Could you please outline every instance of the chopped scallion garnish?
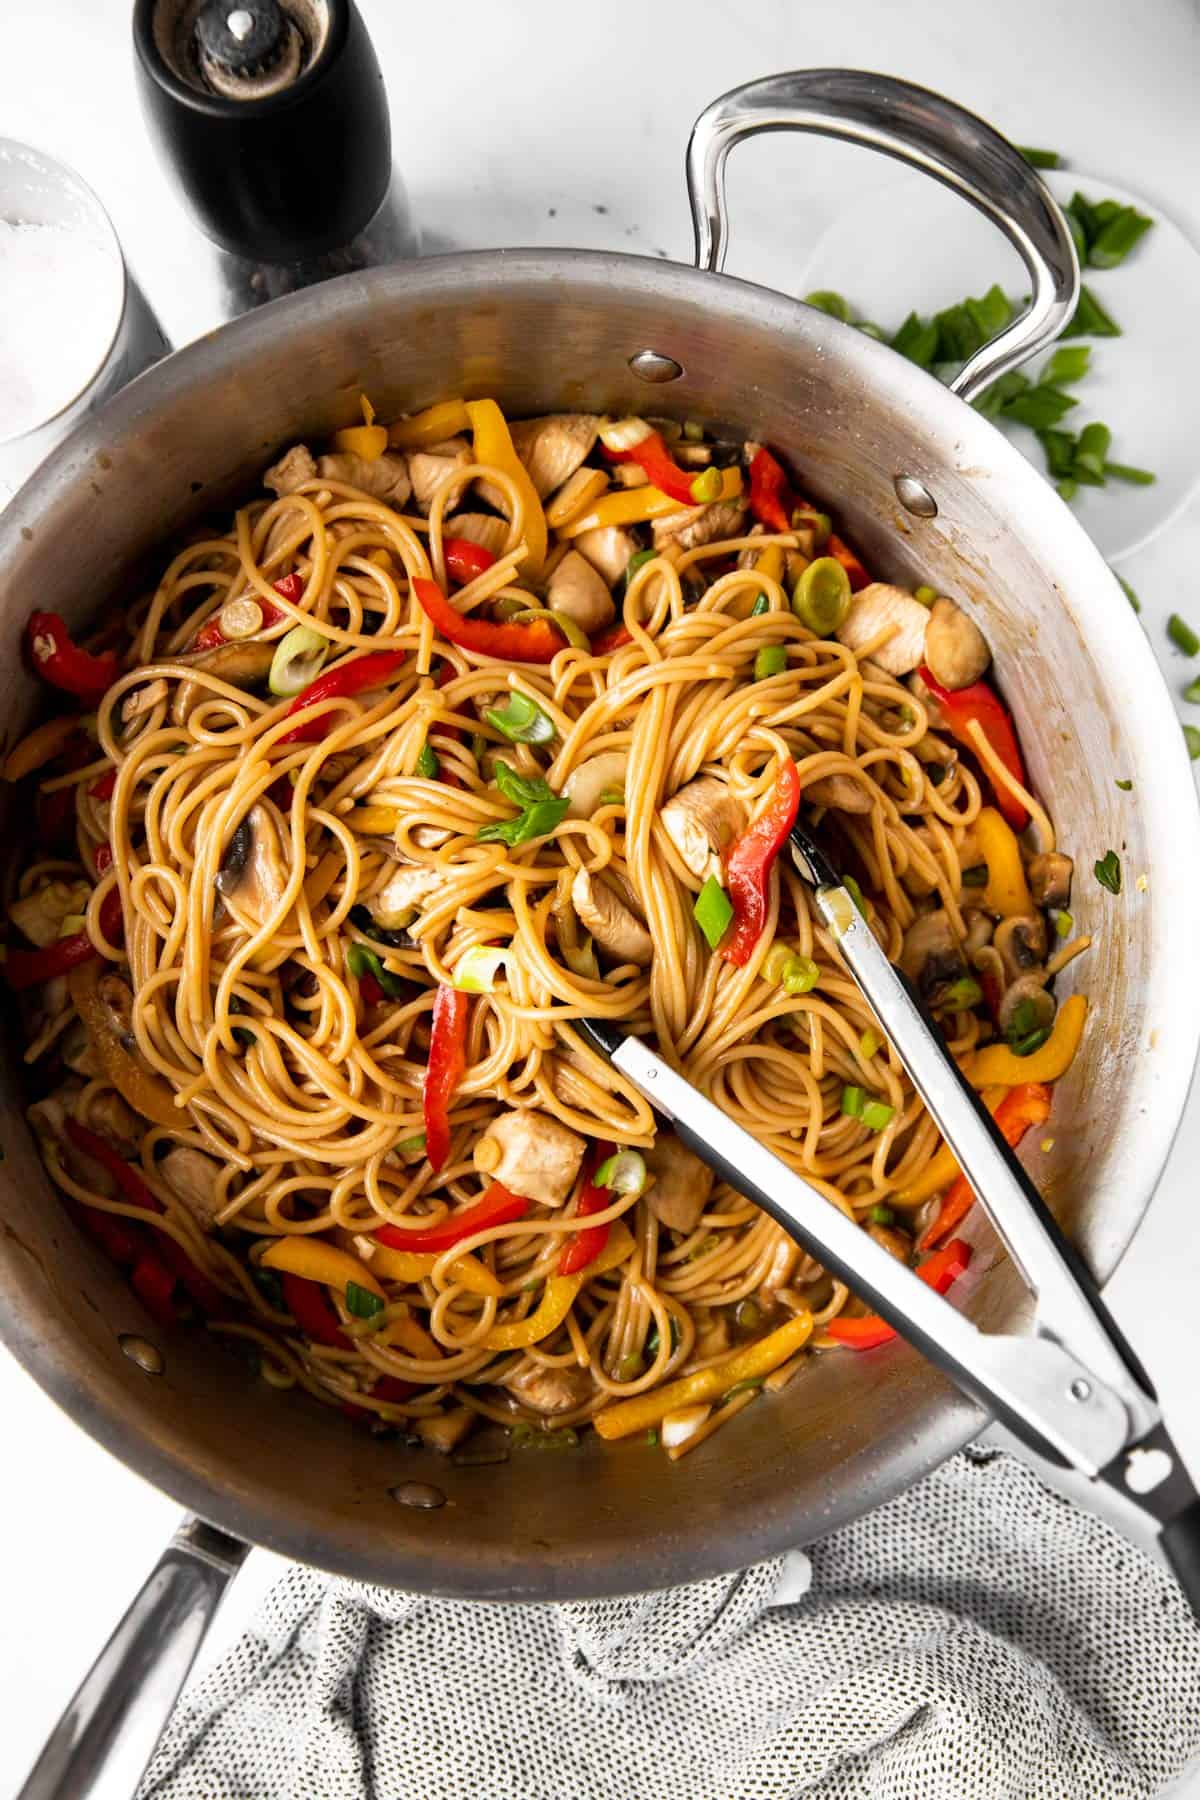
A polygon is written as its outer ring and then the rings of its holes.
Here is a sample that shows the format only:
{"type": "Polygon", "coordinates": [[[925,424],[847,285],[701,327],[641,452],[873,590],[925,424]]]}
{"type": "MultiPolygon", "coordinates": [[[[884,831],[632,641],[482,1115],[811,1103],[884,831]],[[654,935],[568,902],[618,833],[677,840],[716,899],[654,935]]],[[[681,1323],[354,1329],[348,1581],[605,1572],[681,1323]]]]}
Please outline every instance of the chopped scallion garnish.
{"type": "Polygon", "coordinates": [[[1031,147],[1019,146],[1019,150],[1021,155],[1030,166],[1040,169],[1056,169],[1060,166],[1061,158],[1059,152],[1031,147]]]}
{"type": "Polygon", "coordinates": [[[894,1210],[885,1204],[876,1204],[870,1209],[869,1216],[871,1222],[882,1225],[889,1225],[893,1223],[896,1216],[894,1210]]]}
{"type": "Polygon", "coordinates": [[[345,1299],[347,1310],[353,1317],[365,1320],[375,1319],[385,1311],[385,1302],[374,1293],[351,1280],[346,1286],[345,1299]]]}
{"type": "Polygon", "coordinates": [[[459,991],[476,994],[494,993],[497,976],[504,967],[510,951],[505,948],[477,945],[469,948],[456,964],[451,974],[452,984],[459,991]]]}
{"type": "Polygon", "coordinates": [[[1189,703],[1200,704],[1200,677],[1195,678],[1184,691],[1184,697],[1189,703]]]}
{"type": "Polygon", "coordinates": [[[1200,728],[1186,723],[1182,728],[1189,756],[1193,760],[1200,759],[1200,728]]]}
{"type": "Polygon", "coordinates": [[[895,1109],[892,1105],[873,1099],[866,1102],[861,1111],[862,1124],[875,1133],[885,1130],[895,1115],[895,1109]]]}
{"type": "Polygon", "coordinates": [[[843,885],[849,893],[856,908],[865,921],[869,921],[870,915],[868,903],[865,898],[859,883],[853,875],[843,875],[843,885]]]}
{"type": "Polygon", "coordinates": [[[943,1005],[951,1010],[958,1011],[969,1011],[979,1003],[982,997],[982,991],[980,985],[973,977],[962,977],[948,985],[943,996],[943,1005]]]}
{"type": "Polygon", "coordinates": [[[1193,657],[1200,653],[1200,638],[1180,615],[1172,614],[1167,621],[1167,634],[1173,644],[1188,657],[1193,657]]]}
{"type": "Polygon", "coordinates": [[[415,765],[417,774],[426,779],[432,780],[437,778],[440,766],[439,760],[430,743],[427,741],[423,744],[415,765]]]}
{"type": "Polygon", "coordinates": [[[486,721],[512,742],[532,744],[547,743],[556,736],[556,728],[550,716],[528,696],[520,692],[514,691],[509,694],[503,708],[488,708],[484,714],[486,721]]]}
{"type": "Polygon", "coordinates": [[[716,950],[733,920],[734,909],[724,889],[715,876],[709,876],[701,889],[693,906],[693,914],[710,947],[716,950]]]}
{"type": "Polygon", "coordinates": [[[840,1110],[843,1116],[861,1119],[865,1102],[865,1092],[861,1086],[853,1085],[844,1085],[842,1093],[840,1110]]]}
{"type": "Polygon", "coordinates": [[[864,1060],[871,1060],[883,1045],[883,1037],[872,1027],[863,1032],[859,1041],[859,1053],[864,1060]]]}
{"type": "Polygon", "coordinates": [[[782,645],[770,645],[760,648],[756,655],[754,666],[754,674],[755,680],[769,679],[782,673],[786,670],[788,663],[787,648],[782,645]]]}
{"type": "Polygon", "coordinates": [[[616,1152],[604,1161],[596,1171],[595,1185],[625,1195],[640,1195],[646,1187],[648,1177],[645,1159],[637,1152],[627,1148],[616,1152]]]}
{"type": "Polygon", "coordinates": [[[765,593],[759,593],[751,609],[749,616],[750,618],[761,616],[767,613],[769,609],[769,600],[765,593]]]}

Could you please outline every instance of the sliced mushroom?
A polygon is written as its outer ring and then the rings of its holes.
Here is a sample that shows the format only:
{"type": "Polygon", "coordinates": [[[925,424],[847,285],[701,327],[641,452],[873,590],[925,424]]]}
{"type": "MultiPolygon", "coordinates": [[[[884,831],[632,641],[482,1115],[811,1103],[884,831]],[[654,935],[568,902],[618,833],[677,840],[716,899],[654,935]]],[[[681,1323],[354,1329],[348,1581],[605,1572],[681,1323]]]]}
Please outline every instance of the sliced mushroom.
{"type": "Polygon", "coordinates": [[[615,606],[607,583],[597,569],[577,550],[571,549],[560,561],[550,578],[547,590],[547,603],[550,608],[564,615],[589,634],[609,623],[615,615],[615,606]]]}
{"type": "Polygon", "coordinates": [[[506,1112],[490,1122],[486,1134],[477,1142],[473,1156],[477,1170],[531,1200],[553,1207],[564,1205],[575,1182],[586,1146],[585,1140],[548,1113],[528,1108],[506,1112]]]}
{"type": "Polygon", "coordinates": [[[741,536],[748,503],[739,499],[716,501],[703,506],[685,508],[653,520],[654,547],[659,550],[672,543],[684,552],[724,538],[741,536]]]}
{"type": "Polygon", "coordinates": [[[552,1367],[529,1362],[502,1383],[516,1400],[531,1410],[550,1416],[571,1412],[581,1407],[592,1397],[594,1386],[589,1372],[577,1366],[552,1367]]]}
{"type": "Polygon", "coordinates": [[[986,913],[973,909],[963,911],[963,921],[966,933],[963,948],[969,958],[991,943],[994,930],[993,922],[986,913]]]}
{"type": "Polygon", "coordinates": [[[688,870],[699,878],[721,874],[721,856],[731,840],[744,828],[746,817],[744,805],[725,783],[714,777],[703,776],[690,781],[665,804],[660,815],[663,826],[688,870]]]}
{"type": "Polygon", "coordinates": [[[515,422],[510,428],[513,446],[528,472],[540,499],[544,499],[569,479],[589,455],[596,440],[600,421],[596,415],[580,413],[563,413],[515,422]]]}
{"type": "Polygon", "coordinates": [[[58,940],[64,919],[85,914],[92,890],[85,882],[68,882],[56,879],[42,884],[20,898],[12,901],[8,908],[9,919],[35,947],[43,948],[58,940]]]}
{"type": "Polygon", "coordinates": [[[890,632],[885,641],[870,649],[870,659],[888,673],[898,677],[907,675],[922,663],[929,613],[911,594],[901,588],[884,583],[870,583],[855,594],[847,617],[836,633],[837,640],[858,655],[886,629],[890,632]]]}
{"type": "Polygon", "coordinates": [[[427,896],[444,884],[444,875],[429,865],[414,863],[402,863],[379,890],[366,903],[375,922],[386,930],[402,930],[411,920],[427,896]]]}
{"type": "Polygon", "coordinates": [[[465,1439],[478,1415],[471,1409],[465,1406],[452,1409],[448,1412],[415,1419],[411,1423],[423,1445],[447,1456],[465,1439]]]}
{"type": "Polygon", "coordinates": [[[1045,922],[1041,915],[1016,915],[1000,921],[994,935],[994,946],[1004,965],[1007,981],[1013,982],[1044,964],[1047,952],[1047,935],[1045,922]]]}
{"type": "Polygon", "coordinates": [[[912,1254],[912,1240],[908,1233],[897,1228],[872,1222],[866,1226],[867,1234],[897,1260],[907,1264],[912,1254]]]}
{"type": "Polygon", "coordinates": [[[351,486],[399,508],[409,498],[411,487],[406,458],[402,456],[386,453],[370,460],[352,452],[321,455],[317,467],[321,479],[351,486]]]}
{"type": "Polygon", "coordinates": [[[1045,852],[1032,857],[1027,872],[1032,898],[1039,907],[1057,908],[1066,906],[1069,902],[1073,875],[1073,859],[1059,852],[1045,852]]]}
{"type": "Polygon", "coordinates": [[[175,1104],[175,1093],[169,1082],[150,1067],[140,1051],[133,1027],[133,995],[127,983],[109,962],[102,965],[95,959],[72,968],[68,980],[70,997],[84,1025],[104,1078],[136,1112],[162,1126],[177,1126],[183,1116],[175,1104]]]}
{"type": "Polygon", "coordinates": [[[408,457],[407,466],[414,500],[421,510],[428,511],[442,485],[453,477],[457,469],[473,460],[470,446],[465,438],[455,437],[422,450],[411,452],[408,457]]]}
{"type": "Polygon", "coordinates": [[[627,904],[600,878],[581,867],[572,880],[571,899],[580,921],[599,946],[620,962],[646,966],[652,961],[653,943],[649,932],[627,904]]]}
{"type": "Polygon", "coordinates": [[[271,915],[281,900],[289,879],[288,866],[279,831],[271,814],[264,804],[254,805],[234,832],[216,878],[216,885],[223,898],[233,902],[234,910],[246,914],[255,927],[271,915]]]}
{"type": "Polygon", "coordinates": [[[638,547],[628,531],[616,526],[594,528],[581,533],[573,539],[573,546],[600,574],[611,589],[626,573],[629,562],[638,547]]]}
{"type": "Polygon", "coordinates": [[[264,473],[263,485],[280,497],[290,494],[305,484],[317,478],[317,465],[309,449],[303,444],[295,444],[264,473]]]}
{"type": "Polygon", "coordinates": [[[938,597],[927,616],[924,644],[924,660],[937,683],[951,691],[972,685],[983,676],[991,660],[990,650],[982,631],[963,609],[950,599],[938,597]]]}
{"type": "Polygon", "coordinates": [[[158,1165],[158,1173],[204,1231],[211,1230],[221,1205],[220,1184],[223,1164],[189,1145],[177,1145],[172,1147],[158,1165]]]}
{"type": "Polygon", "coordinates": [[[495,515],[476,512],[464,512],[445,521],[445,536],[464,539],[480,546],[496,557],[504,551],[510,537],[510,526],[507,520],[495,515]]]}
{"type": "Polygon", "coordinates": [[[904,935],[902,952],[899,961],[901,969],[927,1004],[935,1007],[949,986],[966,975],[967,966],[962,947],[954,935],[946,911],[940,909],[920,916],[904,935]]]}
{"type": "Polygon", "coordinates": [[[654,1178],[646,1193],[646,1203],[651,1213],[670,1229],[685,1233],[695,1229],[711,1194],[715,1178],[712,1168],[672,1134],[660,1132],[652,1148],[642,1153],[649,1171],[654,1178]]]}
{"type": "Polygon", "coordinates": [[[623,790],[627,771],[628,757],[625,751],[607,751],[590,758],[573,769],[563,784],[561,792],[569,801],[567,818],[589,818],[595,812],[605,792],[623,790]]]}
{"type": "MultiPolygon", "coordinates": [[[[276,644],[258,639],[249,639],[224,644],[192,656],[180,657],[179,661],[203,671],[232,686],[249,690],[265,681],[270,672],[276,644]]],[[[178,685],[172,707],[172,722],[179,725],[185,724],[195,706],[204,699],[216,697],[204,684],[184,679],[178,685]]]]}
{"type": "Polygon", "coordinates": [[[876,802],[867,783],[840,771],[804,785],[803,794],[807,803],[838,811],[856,814],[869,814],[876,802]]]}
{"type": "Polygon", "coordinates": [[[997,1021],[1001,1031],[1007,1035],[1014,1029],[1020,1008],[1024,1035],[1052,1026],[1056,1012],[1056,1002],[1044,985],[1044,977],[1041,973],[1022,975],[1006,988],[998,1010],[997,1021]]]}

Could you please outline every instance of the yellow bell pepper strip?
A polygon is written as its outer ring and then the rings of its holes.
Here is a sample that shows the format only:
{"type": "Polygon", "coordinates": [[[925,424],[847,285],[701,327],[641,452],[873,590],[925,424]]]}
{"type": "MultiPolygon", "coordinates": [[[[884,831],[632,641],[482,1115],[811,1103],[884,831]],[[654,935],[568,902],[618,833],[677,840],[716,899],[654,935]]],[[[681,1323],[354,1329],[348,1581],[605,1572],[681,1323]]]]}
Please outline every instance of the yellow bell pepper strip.
{"type": "MultiPolygon", "coordinates": [[[[948,1186],[960,1176],[961,1170],[949,1146],[943,1143],[919,1176],[906,1187],[887,1197],[887,1205],[911,1209],[948,1186]]],[[[1001,1086],[984,1089],[980,1097],[993,1115],[1010,1089],[1001,1086]]]]}
{"type": "MultiPolygon", "coordinates": [[[[389,1279],[406,1283],[416,1283],[429,1277],[440,1258],[439,1253],[400,1251],[379,1244],[375,1249],[370,1261],[370,1268],[389,1279]]],[[[473,1255],[467,1254],[457,1259],[450,1267],[448,1280],[474,1293],[485,1297],[500,1298],[505,1290],[499,1278],[473,1255]]]]}
{"type": "Polygon", "coordinates": [[[402,449],[418,449],[443,441],[469,429],[470,421],[466,404],[460,400],[451,400],[438,403],[408,418],[394,422],[388,429],[388,442],[391,447],[402,449]]]}
{"type": "Polygon", "coordinates": [[[1041,1047],[1027,1056],[1018,1056],[1005,1044],[988,1045],[976,1055],[968,1076],[972,1086],[979,1088],[995,1085],[1014,1087],[1027,1083],[1051,1083],[1059,1079],[1069,1068],[1078,1049],[1087,1016],[1088,1002],[1082,995],[1071,995],[1064,1003],[1057,1015],[1051,1035],[1041,1047]]]}
{"type": "Polygon", "coordinates": [[[506,421],[497,403],[491,398],[466,402],[466,409],[472,426],[474,459],[477,463],[492,466],[509,476],[521,496],[524,512],[524,538],[529,554],[529,572],[536,577],[546,560],[548,532],[541,502],[528,472],[515,451],[506,421]]]}
{"type": "Polygon", "coordinates": [[[1031,915],[1034,908],[1024,871],[1017,836],[996,807],[983,807],[975,822],[974,829],[980,853],[988,868],[988,880],[984,898],[985,908],[1005,918],[1031,915]]]}
{"type": "MultiPolygon", "coordinates": [[[[560,529],[560,536],[571,538],[591,530],[611,526],[623,526],[639,523],[680,511],[680,503],[651,485],[607,493],[585,512],[574,517],[560,529]]],[[[741,471],[734,466],[722,471],[722,490],[718,500],[729,500],[740,495],[743,485],[741,471]]]]}
{"type": "Polygon", "coordinates": [[[9,782],[16,782],[33,773],[58,756],[82,730],[82,714],[68,714],[47,720],[26,735],[9,754],[3,766],[3,779],[9,782]]]}
{"type": "Polygon", "coordinates": [[[555,1276],[547,1280],[537,1309],[521,1321],[494,1326],[482,1341],[487,1350],[507,1350],[525,1348],[544,1339],[562,1324],[570,1310],[583,1281],[582,1275],[555,1276]]]}
{"type": "Polygon", "coordinates": [[[666,1414],[689,1405],[715,1400],[741,1382],[762,1379],[800,1350],[812,1334],[813,1320],[807,1309],[766,1337],[751,1344],[718,1365],[709,1367],[639,1396],[618,1403],[598,1413],[592,1420],[597,1433],[609,1441],[622,1438],[657,1425],[666,1414]]]}
{"type": "Polygon", "coordinates": [[[416,1358],[429,1361],[439,1360],[444,1353],[434,1339],[413,1316],[403,1316],[392,1322],[386,1329],[385,1340],[390,1344],[394,1344],[416,1358]]]}
{"type": "Polygon", "coordinates": [[[364,421],[361,426],[348,428],[335,432],[332,440],[335,450],[354,454],[367,461],[377,460],[388,447],[389,438],[387,428],[377,425],[375,411],[367,395],[359,396],[364,421]]]}
{"type": "Polygon", "coordinates": [[[357,835],[380,836],[392,837],[401,816],[401,809],[393,806],[375,805],[368,804],[356,809],[347,817],[346,822],[357,835]]]}
{"type": "Polygon", "coordinates": [[[273,1240],[261,1258],[261,1266],[292,1274],[345,1292],[347,1285],[353,1283],[386,1302],[386,1293],[369,1269],[361,1260],[349,1252],[313,1236],[290,1235],[273,1240]]]}
{"type": "MultiPolygon", "coordinates": [[[[995,1111],[995,1121],[1007,1144],[1015,1150],[1030,1126],[1044,1122],[1050,1116],[1051,1090],[1044,1083],[1025,1083],[1009,1091],[995,1111]]],[[[927,1250],[940,1245],[967,1215],[975,1201],[975,1194],[967,1178],[961,1173],[942,1199],[937,1216],[926,1229],[918,1244],[918,1249],[927,1250]]]]}

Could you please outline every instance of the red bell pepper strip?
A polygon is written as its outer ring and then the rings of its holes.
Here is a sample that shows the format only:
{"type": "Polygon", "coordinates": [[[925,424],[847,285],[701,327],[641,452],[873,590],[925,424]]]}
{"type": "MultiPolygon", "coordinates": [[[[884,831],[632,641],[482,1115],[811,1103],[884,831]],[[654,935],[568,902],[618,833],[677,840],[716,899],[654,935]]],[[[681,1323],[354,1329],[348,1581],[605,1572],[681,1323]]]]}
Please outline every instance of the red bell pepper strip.
{"type": "MultiPolygon", "coordinates": [[[[228,642],[221,625],[221,608],[202,625],[189,646],[190,651],[195,652],[219,647],[228,642]]],[[[283,599],[293,606],[298,604],[303,595],[305,584],[300,574],[292,573],[273,583],[275,589],[283,599]]],[[[250,596],[262,611],[261,631],[273,626],[290,615],[259,593],[250,596]]]]}
{"type": "MultiPolygon", "coordinates": [[[[993,1119],[1008,1145],[1015,1149],[1031,1125],[1043,1123],[1049,1116],[1052,1092],[1044,1083],[1026,1083],[1009,1091],[996,1108],[993,1119]]],[[[960,1175],[946,1192],[937,1215],[919,1241],[919,1248],[930,1249],[942,1243],[968,1213],[975,1200],[975,1195],[965,1176],[960,1175]]]]}
{"type": "Polygon", "coordinates": [[[176,1283],[175,1275],[148,1250],[135,1262],[129,1278],[131,1285],[151,1315],[160,1326],[169,1327],[177,1323],[178,1317],[173,1299],[176,1283]]]}
{"type": "MultiPolygon", "coordinates": [[[[559,1259],[557,1274],[564,1275],[578,1273],[587,1267],[605,1248],[612,1225],[607,1223],[580,1231],[567,1241],[559,1259]]],[[[579,1196],[575,1217],[579,1219],[608,1208],[613,1203],[614,1195],[610,1188],[595,1185],[595,1172],[614,1151],[615,1145],[597,1142],[589,1156],[585,1181],[579,1196]]]]}
{"type": "Polygon", "coordinates": [[[94,855],[94,865],[97,876],[102,875],[111,867],[113,859],[110,844],[104,843],[97,846],[94,855]]]}
{"type": "MultiPolygon", "coordinates": [[[[321,675],[294,699],[288,709],[288,716],[301,712],[322,701],[355,695],[386,683],[405,662],[407,653],[402,651],[379,651],[369,653],[352,661],[343,661],[321,675]]],[[[333,720],[331,714],[322,714],[295,727],[278,740],[281,745],[319,741],[329,730],[333,720]]]]}
{"type": "Polygon", "coordinates": [[[789,760],[781,764],[772,793],[763,812],[735,842],[725,857],[726,882],[735,914],[730,933],[721,947],[722,954],[736,966],[745,966],[766,924],[768,883],[775,860],[797,818],[801,789],[796,763],[789,760]]]}
{"type": "MultiPolygon", "coordinates": [[[[80,932],[58,940],[40,949],[28,950],[16,948],[9,951],[4,970],[9,985],[18,992],[49,980],[98,954],[86,932],[80,932]]],[[[100,928],[109,943],[119,941],[123,933],[123,917],[119,890],[115,885],[105,897],[100,909],[100,928]]]]}
{"type": "Polygon", "coordinates": [[[447,571],[454,581],[461,585],[466,585],[493,566],[497,560],[496,556],[483,546],[467,539],[451,537],[443,539],[443,550],[447,571]]]}
{"type": "Polygon", "coordinates": [[[449,1154],[450,1142],[449,1109],[451,1099],[466,1068],[466,1037],[470,1011],[471,995],[445,984],[439,984],[434,1003],[428,1060],[423,1085],[423,1110],[428,1161],[435,1171],[441,1168],[449,1154]]]}
{"type": "Polygon", "coordinates": [[[26,640],[35,669],[50,684],[75,696],[87,706],[95,706],[120,673],[119,659],[113,650],[97,656],[76,646],[64,621],[57,613],[35,612],[30,615],[26,628],[26,640]]]}
{"type": "Polygon", "coordinates": [[[377,1227],[373,1235],[379,1243],[395,1249],[420,1253],[440,1253],[480,1231],[519,1220],[529,1210],[530,1200],[513,1193],[497,1182],[493,1182],[472,1206],[427,1228],[408,1229],[388,1224],[377,1227]]]}
{"type": "Polygon", "coordinates": [[[565,646],[565,636],[550,621],[539,619],[526,623],[498,622],[460,613],[452,606],[433,581],[417,578],[411,583],[420,604],[439,635],[460,648],[504,662],[549,663],[565,646]]]}
{"type": "Polygon", "coordinates": [[[108,771],[91,786],[89,793],[92,798],[101,801],[110,799],[114,793],[117,779],[117,771],[113,769],[108,771]]]}
{"type": "Polygon", "coordinates": [[[304,1334],[316,1342],[328,1347],[348,1350],[354,1347],[340,1328],[335,1311],[324,1289],[320,1284],[285,1271],[280,1277],[285,1305],[304,1334]]]}
{"type": "Polygon", "coordinates": [[[359,992],[365,1006],[372,1007],[379,1004],[383,998],[383,990],[379,982],[369,970],[359,978],[359,992]]]}
{"type": "MultiPolygon", "coordinates": [[[[417,1386],[390,1375],[384,1375],[377,1380],[371,1391],[372,1397],[390,1404],[398,1404],[412,1397],[418,1390],[417,1386]]],[[[340,1404],[340,1412],[357,1424],[368,1424],[379,1419],[379,1415],[372,1410],[343,1400],[340,1404]]]]}
{"type": "Polygon", "coordinates": [[[871,578],[853,550],[835,533],[831,533],[827,547],[827,553],[838,561],[846,571],[852,591],[856,592],[870,584],[871,578]]]}
{"type": "MultiPolygon", "coordinates": [[[[1024,787],[1027,783],[1020,747],[1011,716],[991,686],[982,680],[959,690],[947,690],[936,681],[927,667],[921,666],[919,676],[943,713],[952,735],[969,750],[976,747],[967,726],[978,722],[988,743],[1005,769],[1024,787]]],[[[1005,789],[995,789],[996,804],[1009,825],[1019,833],[1028,822],[1028,812],[1022,803],[1005,789]]]]}
{"type": "MultiPolygon", "coordinates": [[[[860,1317],[836,1317],[824,1328],[827,1334],[840,1344],[860,1350],[872,1349],[891,1341],[898,1335],[893,1327],[877,1315],[870,1314],[860,1317]]],[[[953,1239],[943,1248],[933,1253],[915,1272],[920,1279],[940,1294],[945,1294],[954,1281],[968,1266],[971,1256],[971,1247],[961,1239],[953,1239]]]]}
{"type": "Polygon", "coordinates": [[[633,641],[632,634],[622,621],[618,620],[591,639],[591,650],[593,655],[600,656],[609,654],[633,641]]]}
{"type": "Polygon", "coordinates": [[[648,436],[629,449],[616,451],[604,447],[604,455],[610,461],[618,463],[633,462],[641,467],[651,485],[686,507],[699,504],[694,489],[698,472],[683,469],[673,458],[661,434],[653,431],[648,436]]]}
{"type": "Polygon", "coordinates": [[[756,518],[773,531],[786,532],[791,530],[791,515],[794,503],[787,476],[782,466],[769,450],[764,447],[758,450],[749,467],[750,489],[750,507],[756,518]]]}

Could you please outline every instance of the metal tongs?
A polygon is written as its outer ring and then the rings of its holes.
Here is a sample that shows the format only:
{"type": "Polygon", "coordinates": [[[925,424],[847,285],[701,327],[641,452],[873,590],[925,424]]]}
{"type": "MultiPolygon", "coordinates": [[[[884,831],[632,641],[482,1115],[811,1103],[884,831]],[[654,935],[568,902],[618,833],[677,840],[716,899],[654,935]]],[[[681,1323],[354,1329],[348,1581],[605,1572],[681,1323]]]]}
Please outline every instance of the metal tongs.
{"type": "Polygon", "coordinates": [[[952,1059],[900,973],[887,959],[846,886],[804,826],[797,824],[790,835],[790,851],[843,958],[1036,1301],[1034,1335],[985,1334],[716,1106],[642,1042],[602,1019],[578,1022],[580,1035],[627,1077],[685,1141],[736,1190],[753,1201],[967,1393],[1043,1457],[1114,1487],[1155,1523],[1165,1552],[1196,1613],[1200,1616],[1200,1498],[1163,1424],[1154,1387],[1100,1297],[1093,1278],[952,1059]]]}

